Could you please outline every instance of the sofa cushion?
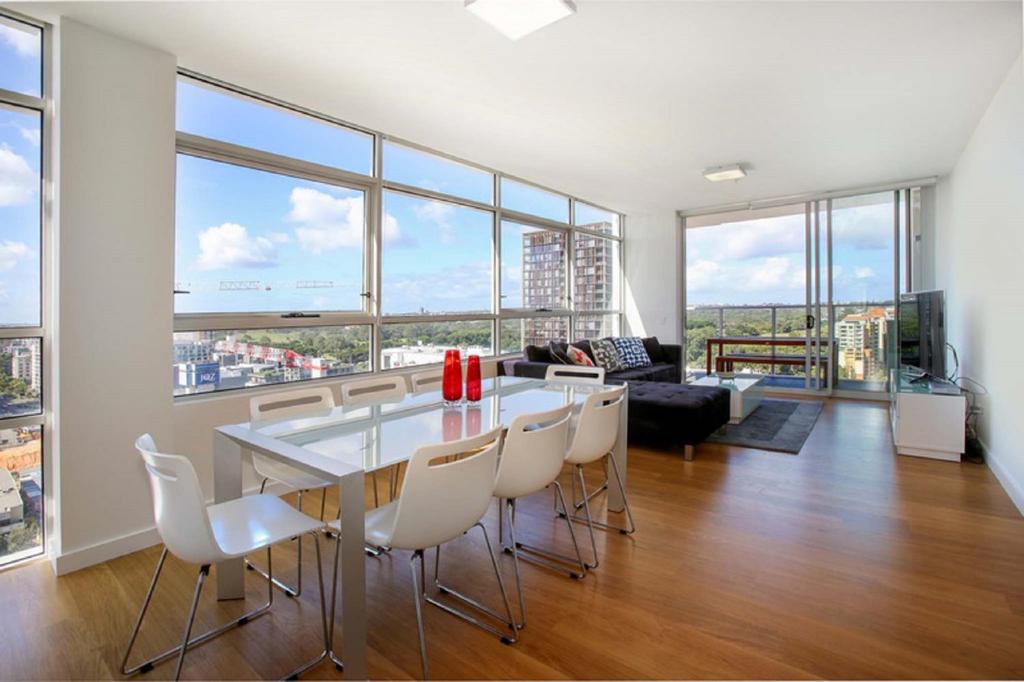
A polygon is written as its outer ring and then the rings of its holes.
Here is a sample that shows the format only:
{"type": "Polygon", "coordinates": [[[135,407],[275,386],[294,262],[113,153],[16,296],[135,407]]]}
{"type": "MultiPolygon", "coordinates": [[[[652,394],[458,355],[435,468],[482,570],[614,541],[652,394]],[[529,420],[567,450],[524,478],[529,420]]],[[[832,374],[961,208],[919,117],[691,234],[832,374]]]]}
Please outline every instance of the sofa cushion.
{"type": "Polygon", "coordinates": [[[591,346],[594,356],[597,365],[604,368],[608,372],[616,372],[623,369],[622,363],[617,350],[613,342],[609,339],[591,340],[591,346]]]}
{"type": "Polygon", "coordinates": [[[596,360],[593,353],[590,340],[584,339],[574,341],[572,345],[584,351],[590,358],[596,366],[596,360]]]}
{"type": "Polygon", "coordinates": [[[573,364],[568,355],[568,344],[563,341],[550,341],[548,345],[548,349],[553,361],[553,362],[563,364],[573,364]]]}
{"type": "Polygon", "coordinates": [[[635,381],[639,382],[648,381],[678,383],[677,372],[675,365],[667,363],[657,363],[647,367],[623,370],[606,375],[607,379],[618,381],[635,381]]]}
{"type": "Polygon", "coordinates": [[[594,362],[586,352],[574,345],[569,345],[566,350],[566,353],[571,363],[571,364],[579,366],[595,366],[594,362]]]}
{"type": "Polygon", "coordinates": [[[623,369],[630,369],[648,367],[652,365],[652,362],[646,351],[642,340],[638,337],[615,337],[612,340],[618,353],[623,369]]]}
{"type": "Polygon", "coordinates": [[[524,351],[525,359],[530,362],[542,362],[551,363],[556,361],[551,356],[549,348],[545,346],[527,345],[524,351]]]}
{"type": "Polygon", "coordinates": [[[666,362],[667,360],[661,345],[657,337],[647,337],[642,340],[648,356],[652,363],[657,363],[666,362]]]}

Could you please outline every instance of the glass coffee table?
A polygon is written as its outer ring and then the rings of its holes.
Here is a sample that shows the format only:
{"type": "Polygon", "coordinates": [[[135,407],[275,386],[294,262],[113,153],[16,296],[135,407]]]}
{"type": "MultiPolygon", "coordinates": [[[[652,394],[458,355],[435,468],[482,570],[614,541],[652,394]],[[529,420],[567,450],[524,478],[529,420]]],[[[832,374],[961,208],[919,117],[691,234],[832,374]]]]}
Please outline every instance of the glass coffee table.
{"type": "Polygon", "coordinates": [[[738,375],[726,378],[715,375],[711,375],[692,381],[691,385],[720,387],[730,390],[730,416],[729,423],[734,424],[740,423],[756,409],[763,400],[765,392],[764,377],[759,375],[738,375]]]}

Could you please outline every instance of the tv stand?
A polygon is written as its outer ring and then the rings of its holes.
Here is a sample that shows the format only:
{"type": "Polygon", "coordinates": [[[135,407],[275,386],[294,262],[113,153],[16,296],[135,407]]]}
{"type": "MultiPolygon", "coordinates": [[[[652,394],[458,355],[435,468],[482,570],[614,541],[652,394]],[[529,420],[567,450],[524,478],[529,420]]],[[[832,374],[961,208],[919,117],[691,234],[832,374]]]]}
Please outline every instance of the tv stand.
{"type": "Polygon", "coordinates": [[[951,382],[905,368],[892,373],[890,378],[891,408],[891,424],[896,454],[953,461],[959,461],[965,450],[965,424],[967,404],[961,389],[951,382]]]}

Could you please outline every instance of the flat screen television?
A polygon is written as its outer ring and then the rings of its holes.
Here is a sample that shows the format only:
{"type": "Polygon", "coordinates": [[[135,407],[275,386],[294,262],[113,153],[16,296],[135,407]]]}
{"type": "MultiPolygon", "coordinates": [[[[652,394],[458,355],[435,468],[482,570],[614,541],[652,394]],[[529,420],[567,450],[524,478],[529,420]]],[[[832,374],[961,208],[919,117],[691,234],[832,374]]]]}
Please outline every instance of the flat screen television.
{"type": "Polygon", "coordinates": [[[901,366],[939,378],[945,378],[945,367],[946,347],[944,321],[944,298],[941,290],[908,293],[900,296],[898,336],[901,366]]]}

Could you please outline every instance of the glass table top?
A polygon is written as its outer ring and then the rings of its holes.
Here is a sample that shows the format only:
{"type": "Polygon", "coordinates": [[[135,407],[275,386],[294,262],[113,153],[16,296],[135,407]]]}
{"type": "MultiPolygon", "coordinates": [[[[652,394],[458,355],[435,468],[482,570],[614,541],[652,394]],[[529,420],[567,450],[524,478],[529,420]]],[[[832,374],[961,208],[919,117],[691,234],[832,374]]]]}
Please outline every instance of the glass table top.
{"type": "Polygon", "coordinates": [[[507,426],[519,415],[550,410],[571,403],[579,408],[587,396],[614,387],[604,385],[554,382],[516,377],[497,377],[483,380],[482,399],[476,403],[463,403],[455,407],[445,407],[439,390],[407,395],[402,401],[359,407],[337,407],[283,420],[252,422],[248,427],[259,433],[368,471],[390,466],[408,459],[417,448],[428,444],[463,439],[486,432],[501,425],[507,426]]]}

